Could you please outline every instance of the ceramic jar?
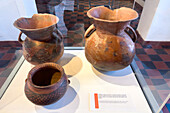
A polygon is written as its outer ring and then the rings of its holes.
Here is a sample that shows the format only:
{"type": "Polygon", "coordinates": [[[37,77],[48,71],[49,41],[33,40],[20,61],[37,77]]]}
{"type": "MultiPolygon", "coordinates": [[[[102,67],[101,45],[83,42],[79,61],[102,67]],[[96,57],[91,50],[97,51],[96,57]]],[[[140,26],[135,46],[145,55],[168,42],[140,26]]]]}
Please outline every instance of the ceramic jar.
{"type": "Polygon", "coordinates": [[[29,100],[35,104],[40,105],[48,105],[53,103],[57,101],[61,98],[62,98],[65,93],[67,90],[69,82],[66,75],[65,74],[63,69],[60,65],[53,63],[46,63],[38,65],[37,65],[33,68],[30,71],[26,80],[25,87],[25,94],[28,99],[29,100]]]}
{"type": "Polygon", "coordinates": [[[49,62],[55,62],[59,60],[63,54],[64,50],[63,37],[61,33],[56,27],[56,25],[59,19],[55,16],[50,14],[35,14],[31,17],[33,18],[21,18],[17,19],[14,23],[14,26],[20,30],[21,30],[20,34],[18,38],[18,41],[22,44],[23,48],[23,54],[26,60],[32,64],[36,65],[39,64],[49,62]],[[22,40],[21,37],[22,33],[23,33],[27,36],[25,40],[22,40]]]}
{"type": "Polygon", "coordinates": [[[134,10],[129,8],[123,7],[119,9],[111,10],[103,6],[98,6],[100,7],[95,7],[91,9],[87,12],[88,17],[93,19],[94,24],[91,25],[86,31],[84,36],[86,40],[85,47],[85,55],[88,61],[96,68],[100,70],[109,71],[119,70],[124,68],[128,66],[132,61],[134,57],[135,53],[135,45],[134,43],[137,38],[137,36],[135,32],[131,26],[129,25],[131,21],[132,20],[136,19],[138,17],[138,13],[134,10]],[[131,31],[133,36],[132,37],[128,31],[131,31]]]}

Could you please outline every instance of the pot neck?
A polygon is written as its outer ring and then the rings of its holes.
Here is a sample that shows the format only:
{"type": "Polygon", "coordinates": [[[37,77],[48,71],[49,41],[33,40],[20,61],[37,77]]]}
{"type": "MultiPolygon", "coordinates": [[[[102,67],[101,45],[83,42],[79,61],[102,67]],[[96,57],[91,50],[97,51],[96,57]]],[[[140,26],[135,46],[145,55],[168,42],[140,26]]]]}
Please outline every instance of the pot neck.
{"type": "Polygon", "coordinates": [[[101,32],[102,31],[106,32],[116,35],[122,34],[120,33],[124,32],[125,28],[126,30],[127,25],[131,24],[130,23],[130,21],[120,22],[108,22],[104,21],[94,20],[94,24],[96,28],[96,32],[101,32]]]}
{"type": "Polygon", "coordinates": [[[56,28],[56,25],[53,25],[45,28],[37,29],[20,29],[22,33],[23,33],[28,37],[34,40],[41,41],[48,41],[51,37],[52,34],[56,28]]]}

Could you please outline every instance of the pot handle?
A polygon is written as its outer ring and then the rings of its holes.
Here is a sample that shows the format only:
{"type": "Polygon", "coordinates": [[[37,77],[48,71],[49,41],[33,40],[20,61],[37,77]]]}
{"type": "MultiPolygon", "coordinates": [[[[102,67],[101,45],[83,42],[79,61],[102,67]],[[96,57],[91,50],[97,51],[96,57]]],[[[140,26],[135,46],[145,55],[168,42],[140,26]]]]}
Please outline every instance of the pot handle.
{"type": "Polygon", "coordinates": [[[68,84],[70,84],[70,80],[68,78],[68,84]]]}
{"type": "Polygon", "coordinates": [[[61,32],[56,28],[53,33],[53,35],[54,35],[58,34],[62,41],[64,38],[61,32]]]}
{"type": "Polygon", "coordinates": [[[133,32],[134,37],[132,38],[130,34],[126,31],[126,32],[131,38],[133,42],[136,42],[137,38],[137,35],[134,29],[129,25],[127,27],[130,31],[131,29],[132,34],[133,32]]]}
{"type": "Polygon", "coordinates": [[[25,80],[25,84],[27,82],[28,78],[26,78],[25,80]]]}
{"type": "Polygon", "coordinates": [[[86,31],[84,35],[85,40],[87,38],[96,30],[94,24],[92,24],[86,31]],[[89,33],[90,33],[90,34],[89,35],[89,33]]]}
{"type": "Polygon", "coordinates": [[[22,32],[21,31],[18,38],[18,42],[22,44],[23,44],[24,41],[21,39],[22,32]]]}

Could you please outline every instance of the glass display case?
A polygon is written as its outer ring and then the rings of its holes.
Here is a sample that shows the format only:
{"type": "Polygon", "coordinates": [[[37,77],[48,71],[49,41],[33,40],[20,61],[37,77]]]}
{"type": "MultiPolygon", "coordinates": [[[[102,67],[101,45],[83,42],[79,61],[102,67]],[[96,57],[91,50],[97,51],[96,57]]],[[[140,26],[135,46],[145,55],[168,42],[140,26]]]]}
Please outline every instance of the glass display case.
{"type": "MultiPolygon", "coordinates": [[[[84,54],[86,41],[84,37],[85,33],[88,29],[95,21],[87,16],[87,12],[92,8],[100,6],[103,6],[109,9],[114,10],[118,8],[125,7],[133,9],[138,13],[139,17],[136,19],[131,21],[130,25],[135,31],[137,35],[137,39],[135,43],[135,55],[132,62],[128,67],[132,71],[137,82],[146,101],[149,106],[150,111],[154,113],[169,113],[170,109],[170,102],[169,98],[170,92],[170,39],[168,35],[170,28],[166,27],[170,25],[168,21],[167,21],[170,17],[164,13],[164,7],[168,7],[168,2],[158,0],[154,2],[147,0],[98,0],[100,1],[92,0],[31,0],[32,3],[27,4],[25,0],[19,0],[25,2],[24,7],[30,10],[26,5],[33,5],[37,7],[37,11],[31,13],[47,13],[55,15],[59,18],[59,22],[57,23],[56,28],[61,32],[63,36],[64,50],[64,54],[62,58],[61,58],[66,65],[69,58],[66,58],[71,54],[79,56],[82,61],[82,65],[87,63],[84,63],[85,58],[84,54]]],[[[10,96],[11,91],[6,91],[14,87],[13,84],[17,87],[17,82],[15,81],[20,79],[16,77],[18,76],[22,79],[27,79],[20,77],[21,73],[27,75],[28,71],[35,65],[30,65],[25,59],[23,55],[22,49],[22,45],[17,40],[18,35],[19,30],[14,28],[18,34],[17,36],[14,36],[15,40],[6,40],[2,39],[0,42],[0,112],[4,110],[6,106],[15,101],[15,99],[11,100],[3,96],[7,95],[10,96]],[[6,98],[8,102],[4,106],[2,102],[4,102],[3,98],[6,98]],[[22,73],[21,69],[25,70],[27,73],[22,73]]],[[[114,74],[119,72],[110,71],[108,72],[99,71],[95,73],[95,68],[91,65],[86,69],[92,68],[94,76],[98,76],[97,73],[101,73],[110,76],[108,73],[112,73],[113,78],[111,77],[110,79],[116,79],[114,74]]],[[[78,84],[86,84],[85,79],[75,77],[75,80],[70,78],[72,82],[78,82],[78,78],[83,80],[78,84]]],[[[42,110],[42,112],[54,112],[56,108],[50,107],[48,106],[43,109],[51,109],[51,111],[42,110]]],[[[126,29],[130,36],[135,37],[130,29],[126,29]]],[[[112,84],[117,85],[116,82],[109,82],[112,81],[102,79],[112,84]]],[[[77,106],[81,106],[81,98],[79,98],[79,102],[77,106]]],[[[64,106],[69,106],[74,99],[69,102],[64,106]]],[[[77,61],[75,65],[76,67],[81,62],[77,61]]],[[[78,93],[77,89],[73,87],[75,93],[78,93]]],[[[128,83],[130,80],[127,79],[123,82],[128,83]]],[[[85,109],[89,112],[94,112],[93,110],[85,109]]],[[[71,68],[75,67],[72,64],[73,67],[66,67],[63,69],[71,68]]],[[[38,105],[34,109],[41,109],[38,105]]],[[[16,21],[20,16],[16,17],[14,16],[16,21]]],[[[63,66],[59,59],[58,63],[63,66]]],[[[3,33],[0,32],[0,38],[3,33]]],[[[9,23],[12,25],[14,21],[9,23]]],[[[135,97],[130,97],[135,99],[138,95],[135,97]]],[[[92,76],[91,80],[95,79],[92,76]]],[[[4,22],[6,20],[1,18],[4,22]]],[[[18,92],[15,90],[14,94],[18,92]]],[[[84,92],[82,91],[79,96],[84,92]]],[[[5,4],[4,7],[8,7],[5,4]]],[[[92,31],[90,35],[95,31],[92,31]]],[[[91,93],[91,89],[90,91],[87,93],[91,93]]],[[[68,96],[67,92],[65,96],[68,96]]],[[[4,112],[10,112],[10,110],[4,112]]],[[[127,111],[121,111],[125,113],[127,111]]],[[[7,29],[4,27],[5,31],[7,29]]],[[[128,86],[128,84],[123,85],[128,86]]],[[[40,110],[36,112],[41,112],[40,110]]],[[[96,80],[99,78],[95,78],[96,80]]],[[[11,109],[14,107],[10,107],[11,109]]]]}

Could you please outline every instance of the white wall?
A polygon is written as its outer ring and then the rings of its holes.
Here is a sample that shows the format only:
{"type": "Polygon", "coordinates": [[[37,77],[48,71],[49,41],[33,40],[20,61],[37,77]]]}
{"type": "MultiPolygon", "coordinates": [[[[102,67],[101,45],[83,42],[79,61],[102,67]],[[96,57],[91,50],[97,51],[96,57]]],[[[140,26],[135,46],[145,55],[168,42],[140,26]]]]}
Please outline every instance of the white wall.
{"type": "Polygon", "coordinates": [[[137,29],[139,33],[145,41],[170,41],[170,21],[169,23],[170,17],[170,7],[169,9],[170,0],[146,0],[144,5],[143,10],[140,21],[139,22],[138,27],[137,29]]]}
{"type": "Polygon", "coordinates": [[[18,36],[20,31],[16,28],[13,25],[14,21],[19,18],[22,17],[30,17],[34,14],[37,13],[36,5],[35,4],[35,0],[0,0],[0,16],[1,14],[0,21],[0,41],[17,41],[18,36]]]}
{"type": "Polygon", "coordinates": [[[143,38],[145,39],[147,36],[150,29],[150,27],[152,23],[152,21],[154,17],[157,7],[159,3],[159,0],[146,0],[145,3],[145,5],[144,5],[140,20],[138,26],[137,30],[138,30],[139,33],[142,37],[143,38]]]}
{"type": "Polygon", "coordinates": [[[24,7],[26,14],[25,16],[30,17],[34,14],[39,12],[36,11],[38,10],[37,9],[36,5],[35,0],[23,0],[24,6],[24,7]]]}
{"type": "Polygon", "coordinates": [[[158,41],[170,41],[170,0],[160,0],[158,7],[151,25],[150,30],[146,38],[146,40],[151,41],[149,40],[153,41],[151,40],[158,41]]]}

